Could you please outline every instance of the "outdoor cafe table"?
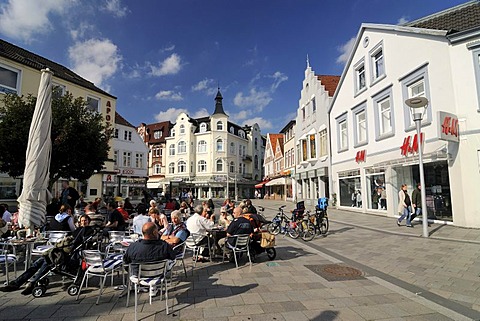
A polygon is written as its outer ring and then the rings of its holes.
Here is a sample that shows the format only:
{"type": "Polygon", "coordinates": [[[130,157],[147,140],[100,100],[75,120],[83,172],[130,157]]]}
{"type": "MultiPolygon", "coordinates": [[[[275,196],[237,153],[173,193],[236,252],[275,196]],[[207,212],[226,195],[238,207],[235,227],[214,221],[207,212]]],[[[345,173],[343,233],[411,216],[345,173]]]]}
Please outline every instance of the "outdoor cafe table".
{"type": "Polygon", "coordinates": [[[210,250],[214,253],[211,253],[211,259],[216,258],[216,253],[222,251],[218,243],[219,240],[226,237],[227,234],[225,229],[223,227],[219,226],[207,230],[208,234],[213,238],[213,244],[211,245],[212,249],[210,250]]]}
{"type": "Polygon", "coordinates": [[[31,257],[32,249],[34,248],[35,244],[38,244],[45,243],[46,239],[39,239],[35,237],[30,237],[32,238],[23,238],[21,239],[13,238],[9,240],[7,242],[13,246],[18,247],[24,246],[25,248],[25,258],[24,262],[25,266],[25,270],[26,270],[30,267],[31,261],[31,257]]]}

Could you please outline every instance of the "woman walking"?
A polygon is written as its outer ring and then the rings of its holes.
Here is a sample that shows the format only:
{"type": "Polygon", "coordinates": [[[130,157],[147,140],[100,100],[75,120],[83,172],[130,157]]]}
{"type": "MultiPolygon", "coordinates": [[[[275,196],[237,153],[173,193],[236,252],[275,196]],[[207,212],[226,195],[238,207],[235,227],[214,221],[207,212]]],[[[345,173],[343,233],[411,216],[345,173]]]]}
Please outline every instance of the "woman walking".
{"type": "Polygon", "coordinates": [[[399,192],[399,198],[398,213],[401,215],[397,221],[397,225],[400,226],[401,221],[405,218],[406,218],[406,226],[409,227],[414,227],[411,223],[410,217],[411,209],[411,202],[410,197],[407,191],[407,185],[403,184],[400,191],[399,192]]]}

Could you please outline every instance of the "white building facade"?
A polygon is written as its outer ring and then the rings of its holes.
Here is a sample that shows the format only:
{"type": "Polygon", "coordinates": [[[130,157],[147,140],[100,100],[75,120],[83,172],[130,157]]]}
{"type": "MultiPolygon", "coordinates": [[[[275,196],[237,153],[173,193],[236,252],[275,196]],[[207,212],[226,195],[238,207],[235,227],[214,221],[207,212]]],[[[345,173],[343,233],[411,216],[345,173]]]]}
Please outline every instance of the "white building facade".
{"type": "Polygon", "coordinates": [[[169,136],[165,138],[166,143],[165,160],[166,168],[165,179],[168,183],[171,195],[175,196],[186,190],[191,191],[197,198],[254,198],[254,184],[261,180],[264,149],[260,128],[257,124],[242,127],[229,121],[223,109],[222,97],[219,90],[216,97],[215,111],[211,116],[195,119],[191,118],[185,113],[179,114],[169,136]]]}
{"type": "Polygon", "coordinates": [[[123,198],[129,198],[133,201],[140,201],[143,196],[143,191],[145,190],[148,177],[147,167],[148,149],[140,136],[137,132],[137,129],[116,112],[115,123],[115,127],[113,143],[114,163],[114,170],[116,173],[107,178],[107,195],[122,195],[123,198]]]}
{"type": "Polygon", "coordinates": [[[314,73],[307,59],[307,66],[303,83],[297,112],[295,132],[296,158],[296,168],[295,172],[296,188],[296,194],[295,196],[297,201],[305,201],[305,205],[315,205],[320,197],[329,197],[330,193],[329,188],[329,145],[328,122],[328,110],[340,76],[319,76],[314,73]]]}
{"type": "Polygon", "coordinates": [[[285,180],[285,200],[293,202],[295,201],[296,189],[297,186],[295,176],[295,128],[296,124],[295,120],[291,120],[280,132],[284,135],[284,148],[283,146],[284,154],[284,169],[283,169],[285,180]]]}
{"type": "Polygon", "coordinates": [[[409,108],[404,103],[407,98],[424,97],[429,101],[422,123],[426,199],[429,218],[467,227],[480,227],[480,203],[472,201],[480,194],[480,75],[480,36],[478,18],[476,25],[456,26],[447,26],[443,18],[453,14],[461,18],[463,10],[475,10],[480,14],[479,1],[474,1],[410,23],[406,26],[362,24],[351,55],[346,65],[330,109],[332,186],[337,207],[397,217],[398,193],[402,184],[407,184],[410,196],[416,184],[420,182],[415,128],[409,108]],[[382,202],[380,194],[383,189],[385,198],[382,202]],[[460,32],[446,32],[452,29],[460,32]]]}

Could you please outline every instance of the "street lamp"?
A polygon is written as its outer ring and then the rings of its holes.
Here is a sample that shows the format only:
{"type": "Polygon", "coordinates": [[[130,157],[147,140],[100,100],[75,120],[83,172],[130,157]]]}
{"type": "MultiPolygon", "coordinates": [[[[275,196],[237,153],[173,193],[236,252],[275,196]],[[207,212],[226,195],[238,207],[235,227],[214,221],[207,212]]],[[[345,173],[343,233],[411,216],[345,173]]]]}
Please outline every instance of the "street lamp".
{"type": "Polygon", "coordinates": [[[428,105],[428,99],[424,97],[415,97],[415,98],[406,99],[405,103],[410,109],[413,119],[416,125],[417,136],[417,140],[419,159],[419,169],[420,175],[421,193],[422,215],[423,237],[429,237],[428,226],[428,213],[426,203],[425,180],[424,175],[423,152],[421,137],[421,122],[427,109],[428,105]]]}

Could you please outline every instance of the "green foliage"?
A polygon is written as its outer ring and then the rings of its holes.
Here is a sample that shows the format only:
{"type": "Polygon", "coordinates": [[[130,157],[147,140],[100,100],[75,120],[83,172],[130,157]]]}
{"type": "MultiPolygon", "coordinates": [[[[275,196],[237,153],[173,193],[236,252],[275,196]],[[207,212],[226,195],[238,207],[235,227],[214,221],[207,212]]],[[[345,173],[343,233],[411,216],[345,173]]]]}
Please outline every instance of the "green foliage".
{"type": "MultiPolygon", "coordinates": [[[[100,171],[108,159],[109,143],[111,136],[111,129],[106,127],[101,114],[87,109],[84,98],[73,98],[72,94],[68,93],[63,96],[52,100],[52,154],[50,168],[50,186],[61,177],[83,180],[90,178],[96,171],[100,171]]],[[[30,124],[33,116],[36,100],[33,96],[22,97],[12,94],[6,94],[2,100],[3,104],[0,103],[0,159],[0,171],[8,173],[12,177],[23,175],[30,124]]]]}

